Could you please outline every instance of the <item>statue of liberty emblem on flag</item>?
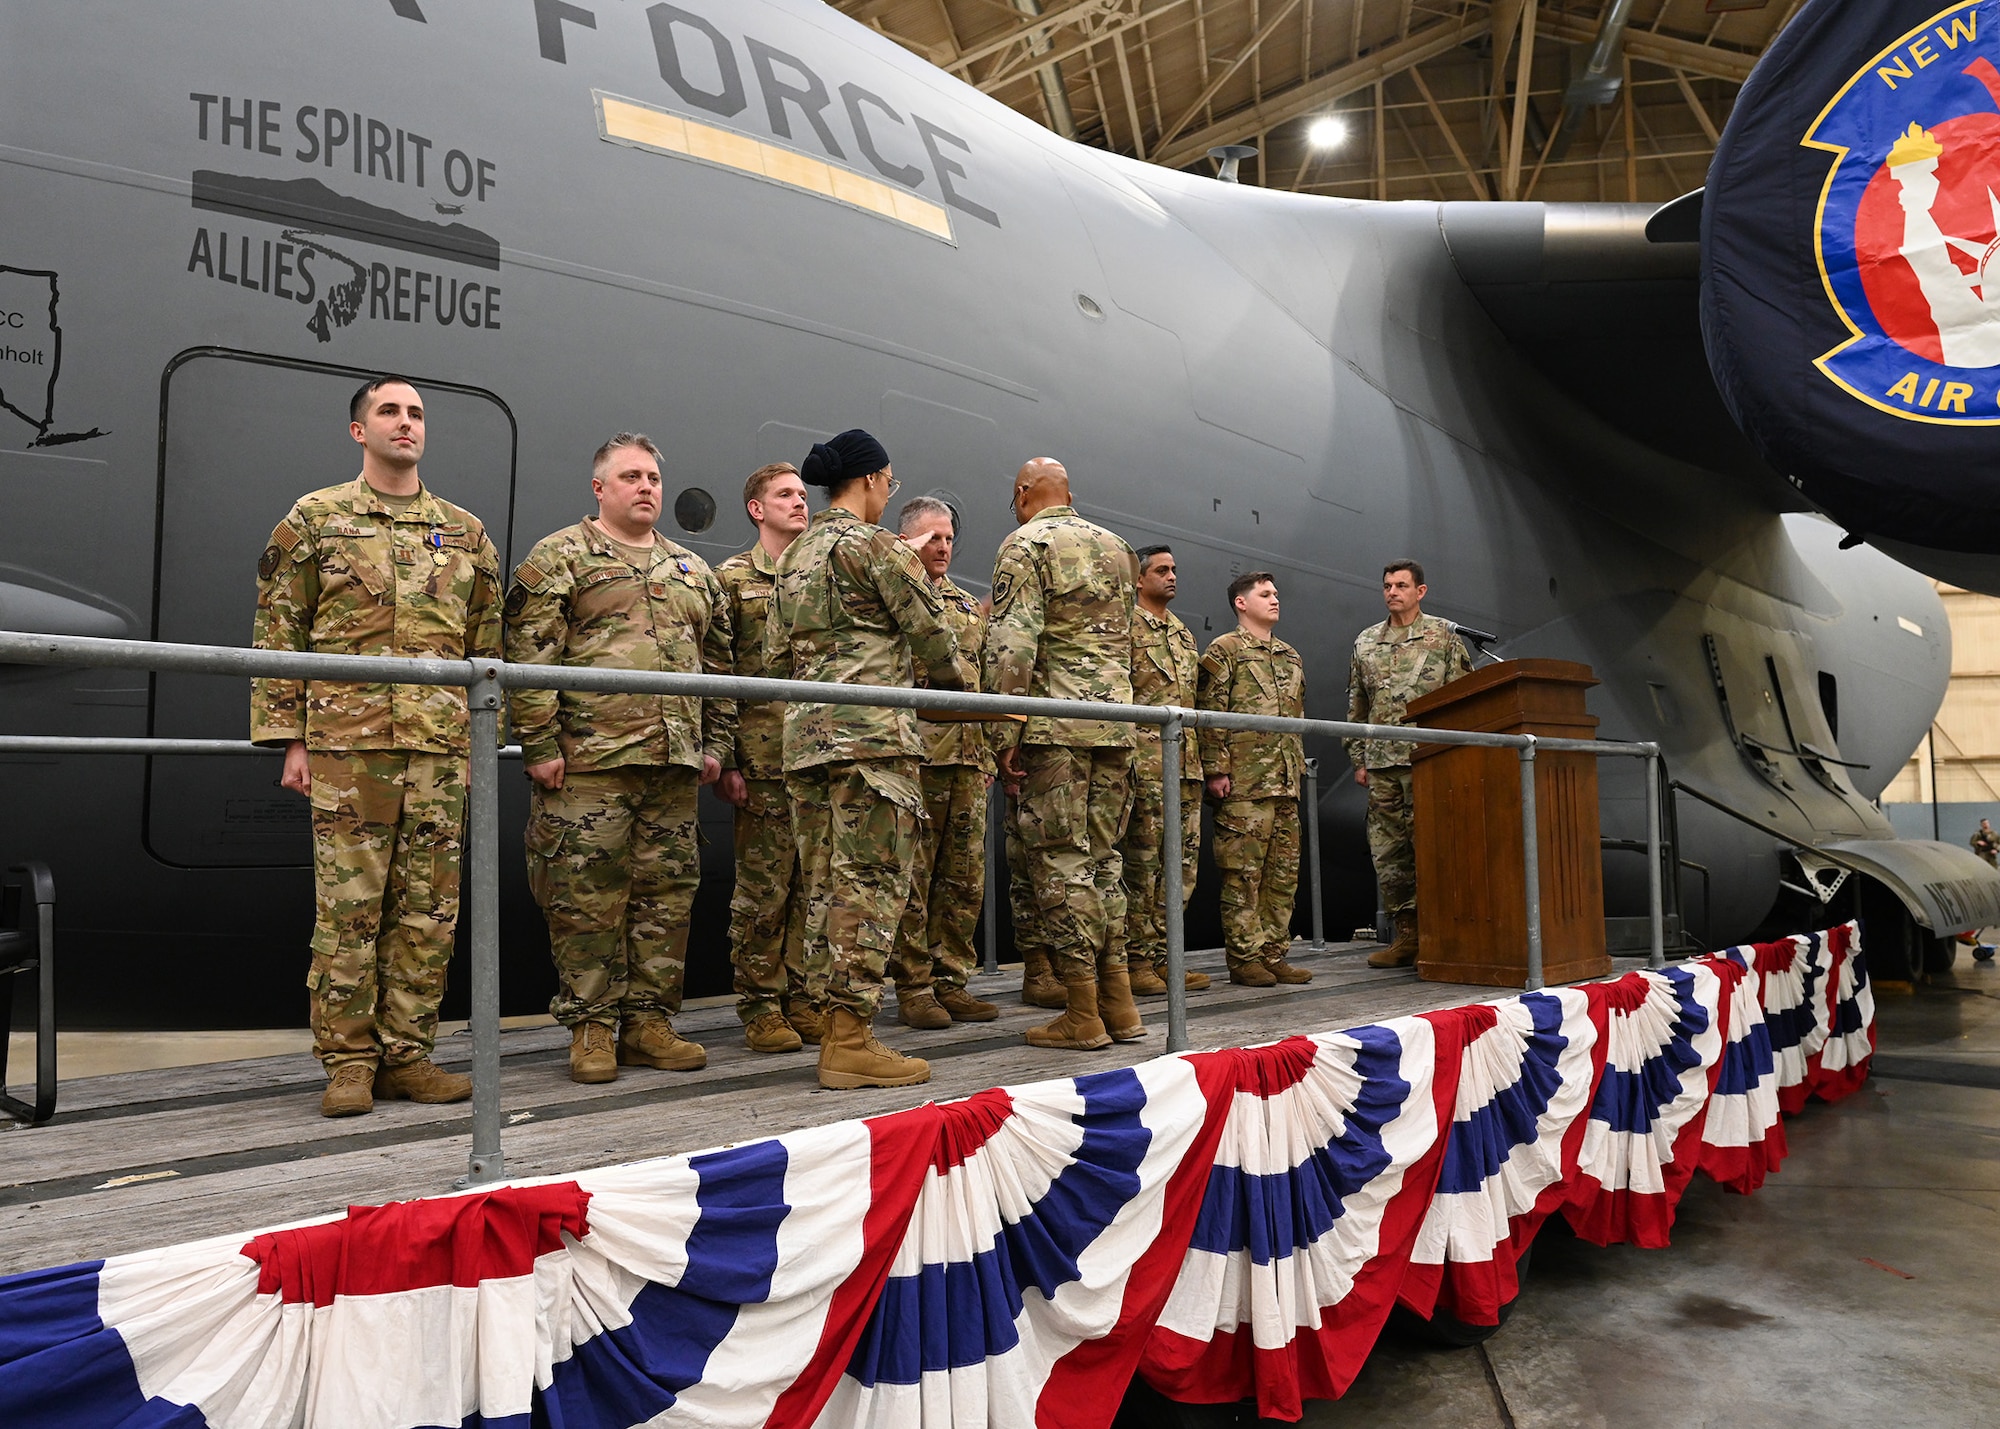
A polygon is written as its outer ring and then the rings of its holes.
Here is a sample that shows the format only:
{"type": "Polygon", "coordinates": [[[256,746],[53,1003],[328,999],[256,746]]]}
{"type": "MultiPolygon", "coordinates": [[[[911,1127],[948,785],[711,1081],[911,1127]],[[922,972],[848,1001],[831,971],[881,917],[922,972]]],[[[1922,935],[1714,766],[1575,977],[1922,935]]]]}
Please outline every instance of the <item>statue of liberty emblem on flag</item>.
{"type": "Polygon", "coordinates": [[[2000,425],[2000,66],[2000,0],[1969,0],[1941,12],[1907,33],[1856,72],[1821,112],[1800,142],[1837,155],[1821,195],[1816,232],[1818,263],[1827,294],[1851,336],[1816,360],[1819,371],[1862,402],[1908,420],[1954,425],[2000,425]]]}

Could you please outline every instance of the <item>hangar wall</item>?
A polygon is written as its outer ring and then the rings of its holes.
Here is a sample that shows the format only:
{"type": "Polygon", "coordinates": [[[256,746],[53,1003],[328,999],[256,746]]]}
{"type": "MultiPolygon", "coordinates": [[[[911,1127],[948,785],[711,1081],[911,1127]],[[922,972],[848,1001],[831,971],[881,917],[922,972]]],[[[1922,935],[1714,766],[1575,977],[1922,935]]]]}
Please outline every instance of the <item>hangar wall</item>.
{"type": "Polygon", "coordinates": [[[1946,610],[1952,633],[1952,671],[1945,701],[1934,723],[1932,734],[1884,793],[1883,805],[1901,836],[1933,838],[1933,796],[1936,800],[1936,837],[1964,845],[1982,817],[1992,818],[2000,828],[2000,599],[1934,581],[1946,610]]]}

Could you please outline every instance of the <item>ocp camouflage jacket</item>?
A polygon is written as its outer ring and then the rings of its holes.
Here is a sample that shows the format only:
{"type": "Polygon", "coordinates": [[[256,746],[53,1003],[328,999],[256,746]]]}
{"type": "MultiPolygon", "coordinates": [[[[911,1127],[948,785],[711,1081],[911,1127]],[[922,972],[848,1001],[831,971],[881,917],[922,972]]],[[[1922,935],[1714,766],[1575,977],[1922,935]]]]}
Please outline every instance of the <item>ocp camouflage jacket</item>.
{"type": "MultiPolygon", "coordinates": [[[[517,569],[506,600],[506,658],[514,663],[729,675],[732,671],[729,616],[721,585],[703,559],[657,532],[643,573],[621,554],[592,520],[587,519],[541,539],[517,569]]],[[[637,765],[702,767],[703,756],[734,758],[735,702],[656,694],[519,689],[509,692],[513,726],[528,765],[563,757],[568,773],[637,765]]]]}
{"type": "MultiPolygon", "coordinates": [[[[728,600],[733,650],[733,673],[744,678],[766,678],[765,633],[774,589],[776,562],[760,544],[719,564],[714,570],[728,600]]],[[[748,779],[782,779],[784,771],[783,750],[784,702],[738,702],[738,719],[733,760],[723,760],[725,768],[734,767],[748,779]]]]}
{"type": "MultiPolygon", "coordinates": [[[[1144,606],[1135,604],[1131,664],[1134,703],[1155,706],[1173,705],[1195,709],[1198,692],[1199,652],[1191,630],[1169,610],[1163,618],[1155,618],[1144,606]]],[[[1157,780],[1163,777],[1160,728],[1153,726],[1137,726],[1137,776],[1157,780]]],[[[1199,743],[1192,725],[1183,732],[1181,772],[1184,781],[1203,778],[1199,743]]]]}
{"type": "MultiPolygon", "coordinates": [[[[1472,661],[1451,625],[1442,619],[1421,615],[1408,626],[1398,628],[1385,621],[1364,631],[1356,638],[1350,671],[1348,719],[1353,722],[1398,725],[1405,723],[1407,704],[1472,671],[1472,661]]],[[[1342,747],[1356,768],[1387,768],[1411,764],[1415,743],[1403,741],[1346,739],[1342,747]]]]}
{"type": "MultiPolygon", "coordinates": [[[[1303,664],[1296,650],[1279,638],[1259,639],[1238,628],[1215,638],[1201,655],[1197,707],[1203,710],[1294,718],[1303,717],[1303,664]]],[[[1229,776],[1232,798],[1297,798],[1304,773],[1303,743],[1300,735],[1256,731],[1204,729],[1200,732],[1203,769],[1208,777],[1229,776]]]]}
{"type": "MultiPolygon", "coordinates": [[[[1132,703],[1131,645],[1137,563],[1132,548],[1121,537],[1082,518],[1071,506],[1047,507],[1006,538],[996,556],[992,610],[984,656],[984,689],[994,693],[1117,703],[1132,703]]],[[[1005,748],[1015,742],[1073,747],[1133,747],[1132,727],[1122,723],[1032,716],[1025,724],[994,724],[995,737],[1005,748]]]]}
{"type": "MultiPolygon", "coordinates": [[[[501,584],[498,555],[477,517],[424,489],[397,515],[359,476],[300,498],[274,530],[261,560],[252,645],[262,649],[458,660],[500,656],[501,584]]],[[[403,750],[436,753],[464,753],[470,743],[467,698],[464,687],[258,679],[251,684],[251,740],[264,745],[303,740],[314,750],[403,750]]]]}
{"type": "MultiPolygon", "coordinates": [[[[962,657],[944,615],[940,597],[911,550],[893,534],[838,506],[814,514],[808,528],[779,559],[765,645],[766,673],[775,678],[913,688],[918,666],[939,689],[974,689],[977,673],[962,657]]],[[[794,702],[785,707],[784,761],[787,772],[829,763],[896,757],[920,757],[926,752],[913,711],[900,708],[794,702]]]]}

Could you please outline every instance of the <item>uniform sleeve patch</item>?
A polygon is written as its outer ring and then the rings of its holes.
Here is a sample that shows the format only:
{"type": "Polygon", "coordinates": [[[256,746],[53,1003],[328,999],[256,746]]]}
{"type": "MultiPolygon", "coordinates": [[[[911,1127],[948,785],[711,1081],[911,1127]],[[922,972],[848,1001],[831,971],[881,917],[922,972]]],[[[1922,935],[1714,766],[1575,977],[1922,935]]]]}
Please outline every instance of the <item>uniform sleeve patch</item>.
{"type": "Polygon", "coordinates": [[[288,519],[279,525],[273,533],[273,543],[288,553],[303,539],[288,519]]]}
{"type": "Polygon", "coordinates": [[[272,543],[264,552],[258,563],[258,571],[260,579],[269,580],[276,571],[285,555],[278,544],[272,543]]]}
{"type": "Polygon", "coordinates": [[[516,581],[522,586],[532,591],[540,588],[548,578],[546,573],[530,561],[524,561],[516,571],[516,581]]]}

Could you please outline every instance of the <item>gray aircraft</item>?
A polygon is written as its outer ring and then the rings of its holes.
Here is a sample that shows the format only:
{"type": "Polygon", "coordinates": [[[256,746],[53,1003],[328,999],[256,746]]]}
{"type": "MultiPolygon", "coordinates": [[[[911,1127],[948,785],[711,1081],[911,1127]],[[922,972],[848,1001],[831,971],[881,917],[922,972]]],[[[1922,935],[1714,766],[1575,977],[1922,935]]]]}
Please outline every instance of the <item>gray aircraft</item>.
{"type": "MultiPolygon", "coordinates": [[[[1026,456],[1059,455],[1091,517],[1179,556],[1183,615],[1204,641],[1230,626],[1223,588],[1242,569],[1275,570],[1315,716],[1342,717],[1351,639],[1380,618],[1380,565],[1410,555],[1429,566],[1432,611],[1497,636],[1495,654],[1586,660],[1605,735],[1660,740],[1674,780],[1688,933],[1712,944],[1748,935],[1791,885],[1796,923],[1871,911],[1879,976],[1961,928],[2000,920],[2000,878],[1962,849],[1898,840],[1874,801],[1920,740],[1946,689],[1950,634],[1928,582],[1807,512],[1727,425],[1695,333],[1695,244],[1648,242],[1644,210],[1344,201],[1243,188],[1068,144],[814,0],[373,0],[127,4],[7,5],[0,39],[0,629],[247,644],[259,551],[294,497],[353,475],[345,401],[365,374],[408,373],[428,400],[427,483],[484,518],[508,562],[588,508],[587,455],[609,431],[644,428],[666,448],[675,537],[717,560],[751,543],[736,494],[750,469],[857,424],[883,437],[907,491],[942,494],[963,513],[960,578],[972,588],[1008,526],[1009,475],[1026,456]]],[[[106,1025],[238,1025],[293,1021],[311,907],[305,806],[276,786],[276,757],[0,756],[0,864],[38,856],[57,868],[74,1019],[106,1025]]],[[[16,733],[241,736],[247,691],[232,679],[19,669],[0,671],[0,729],[16,733]]],[[[1335,927],[1373,910],[1357,789],[1325,742],[1328,902],[1335,927]]],[[[535,1010],[550,976],[519,872],[525,788],[506,811],[508,1010],[535,1010]]],[[[720,988],[728,874],[723,807],[713,804],[692,989],[720,988]]],[[[1641,836],[1639,776],[1604,766],[1606,836],[1641,836]]],[[[1643,912],[1643,858],[1605,852],[1611,912],[1643,912]]]]}

